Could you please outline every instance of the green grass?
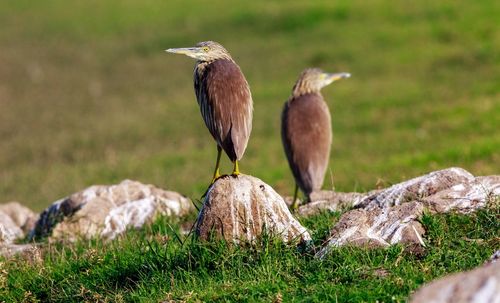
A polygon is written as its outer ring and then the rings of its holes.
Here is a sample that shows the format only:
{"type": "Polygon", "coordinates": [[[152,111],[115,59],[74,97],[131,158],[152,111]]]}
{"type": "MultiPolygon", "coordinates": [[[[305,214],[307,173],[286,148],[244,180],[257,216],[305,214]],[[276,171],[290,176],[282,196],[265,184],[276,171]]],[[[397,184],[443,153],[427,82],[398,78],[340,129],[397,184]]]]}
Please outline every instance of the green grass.
{"type": "MultiPolygon", "coordinates": [[[[88,1],[73,3],[57,0],[39,2],[21,0],[0,2],[0,142],[0,197],[2,201],[17,200],[37,210],[62,197],[96,183],[113,183],[128,178],[151,183],[195,197],[201,196],[210,179],[216,155],[215,145],[202,122],[192,87],[192,70],[194,62],[187,58],[164,53],[165,48],[192,45],[198,41],[212,39],[226,46],[240,65],[251,85],[255,106],[253,134],[241,166],[243,172],[262,178],[284,195],[293,191],[293,180],[283,153],[279,136],[279,115],[299,72],[305,67],[317,66],[329,71],[345,71],[353,73],[352,78],[334,84],[323,91],[332,113],[334,138],[328,180],[323,187],[346,191],[373,189],[379,179],[392,183],[437,169],[452,166],[462,166],[477,175],[496,174],[500,165],[500,85],[498,81],[500,36],[497,26],[500,7],[498,1],[429,1],[414,3],[381,1],[254,1],[250,2],[218,1],[88,1]]],[[[224,173],[232,168],[224,157],[224,173]]]]}
{"type": "MultiPolygon", "coordinates": [[[[0,301],[13,302],[37,302],[41,301],[66,302],[155,302],[167,299],[192,302],[262,301],[271,302],[281,297],[284,302],[309,302],[314,301],[345,302],[404,301],[410,293],[426,282],[449,273],[470,269],[482,264],[499,246],[500,208],[489,208],[470,215],[451,214],[436,216],[425,215],[421,221],[427,229],[426,238],[427,248],[424,254],[414,255],[407,252],[400,246],[371,250],[349,247],[335,248],[328,257],[321,261],[313,257],[312,253],[303,252],[273,239],[264,239],[253,248],[228,247],[225,243],[217,242],[209,244],[177,238],[180,221],[161,218],[146,230],[131,232],[121,239],[105,245],[99,241],[80,242],[73,246],[58,245],[43,249],[38,258],[32,258],[3,261],[3,270],[0,274],[0,301]]],[[[327,237],[329,228],[339,217],[339,213],[323,213],[301,221],[312,230],[315,243],[321,243],[327,237]]]]}

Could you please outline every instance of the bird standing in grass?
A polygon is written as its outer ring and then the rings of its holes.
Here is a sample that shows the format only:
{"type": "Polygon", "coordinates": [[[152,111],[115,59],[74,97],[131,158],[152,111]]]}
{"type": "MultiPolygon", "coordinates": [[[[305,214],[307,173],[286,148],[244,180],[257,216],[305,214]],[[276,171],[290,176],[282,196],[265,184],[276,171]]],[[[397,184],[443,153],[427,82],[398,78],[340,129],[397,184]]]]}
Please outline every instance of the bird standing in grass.
{"type": "Polygon", "coordinates": [[[321,189],[328,163],[332,139],[331,120],[329,109],[320,92],[322,88],[337,80],[350,77],[350,73],[336,73],[332,74],[326,73],[316,68],[310,68],[303,71],[294,85],[291,98],[285,103],[281,119],[281,129],[282,141],[286,155],[296,183],[292,205],[292,209],[297,209],[298,205],[297,199],[298,187],[304,194],[309,202],[311,192],[321,189]]]}
{"type": "Polygon", "coordinates": [[[172,53],[184,54],[197,60],[194,69],[194,86],[195,92],[202,116],[206,125],[217,144],[217,158],[215,170],[213,176],[212,183],[220,176],[219,169],[222,148],[234,164],[233,175],[239,175],[238,161],[242,158],[247,146],[252,127],[252,121],[253,103],[249,86],[239,67],[225,48],[217,42],[207,41],[198,43],[195,47],[183,48],[172,48],[165,51],[172,53]]]}

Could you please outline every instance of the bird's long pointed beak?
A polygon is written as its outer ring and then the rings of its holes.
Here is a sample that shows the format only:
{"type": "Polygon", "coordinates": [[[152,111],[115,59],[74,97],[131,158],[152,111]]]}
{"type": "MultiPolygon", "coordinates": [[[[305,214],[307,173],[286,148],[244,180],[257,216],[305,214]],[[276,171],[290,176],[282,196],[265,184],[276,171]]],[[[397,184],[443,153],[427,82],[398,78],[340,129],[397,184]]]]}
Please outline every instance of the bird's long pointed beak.
{"type": "Polygon", "coordinates": [[[191,53],[195,51],[195,48],[170,48],[164,51],[166,51],[167,52],[181,54],[186,54],[191,53]]]}
{"type": "Polygon", "coordinates": [[[182,54],[192,57],[196,58],[195,55],[199,50],[198,48],[194,47],[190,47],[186,48],[170,48],[164,51],[171,53],[182,54]]]}
{"type": "Polygon", "coordinates": [[[327,74],[327,78],[332,82],[342,79],[351,77],[351,75],[352,74],[343,72],[341,73],[331,73],[327,74]]]}

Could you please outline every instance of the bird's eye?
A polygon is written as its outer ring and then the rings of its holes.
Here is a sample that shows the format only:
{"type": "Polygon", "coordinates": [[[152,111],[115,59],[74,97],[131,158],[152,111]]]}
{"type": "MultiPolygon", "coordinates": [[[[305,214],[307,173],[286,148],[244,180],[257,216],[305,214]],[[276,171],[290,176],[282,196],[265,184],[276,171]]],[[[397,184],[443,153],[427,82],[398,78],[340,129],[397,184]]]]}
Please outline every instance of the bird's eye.
{"type": "Polygon", "coordinates": [[[208,52],[209,51],[209,47],[203,47],[203,51],[208,52]]]}

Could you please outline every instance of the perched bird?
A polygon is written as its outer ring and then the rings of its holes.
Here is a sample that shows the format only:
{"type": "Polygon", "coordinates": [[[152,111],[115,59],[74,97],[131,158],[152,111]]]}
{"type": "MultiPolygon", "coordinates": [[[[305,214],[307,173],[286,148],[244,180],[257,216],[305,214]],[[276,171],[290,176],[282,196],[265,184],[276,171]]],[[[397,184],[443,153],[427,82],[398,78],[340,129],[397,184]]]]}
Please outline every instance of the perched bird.
{"type": "Polygon", "coordinates": [[[217,144],[217,160],[212,183],[220,176],[219,169],[222,148],[234,164],[233,175],[239,175],[238,161],[243,157],[248,142],[252,127],[253,103],[249,86],[242,72],[229,53],[223,46],[216,42],[207,41],[198,43],[195,47],[166,49],[167,52],[187,55],[197,60],[194,69],[194,87],[197,100],[202,116],[207,127],[217,144]]]}
{"type": "Polygon", "coordinates": [[[304,193],[306,200],[310,201],[310,193],[317,190],[321,189],[328,163],[332,139],[331,120],[329,109],[320,92],[322,88],[337,80],[350,77],[350,73],[340,73],[328,74],[317,68],[304,69],[293,88],[291,96],[284,106],[281,118],[281,133],[283,146],[296,183],[292,205],[292,210],[298,207],[297,197],[298,187],[304,193]]]}

